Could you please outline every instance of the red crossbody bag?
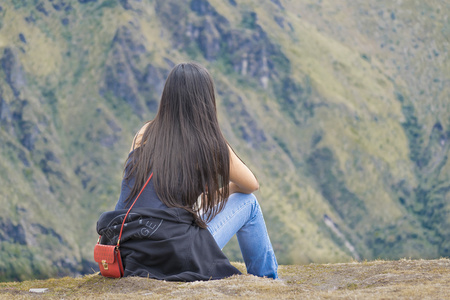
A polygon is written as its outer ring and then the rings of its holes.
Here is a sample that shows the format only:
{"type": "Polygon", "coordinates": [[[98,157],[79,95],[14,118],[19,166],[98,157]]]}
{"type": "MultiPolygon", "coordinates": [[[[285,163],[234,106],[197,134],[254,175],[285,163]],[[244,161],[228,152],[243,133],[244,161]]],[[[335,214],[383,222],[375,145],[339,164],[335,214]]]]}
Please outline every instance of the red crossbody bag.
{"type": "Polygon", "coordinates": [[[134,205],[141,194],[152,177],[154,173],[151,173],[135,200],[128,210],[123,220],[120,232],[117,243],[117,245],[104,245],[100,243],[101,235],[99,238],[97,243],[94,248],[94,259],[99,265],[100,271],[102,276],[107,277],[118,278],[123,277],[124,273],[122,261],[119,249],[122,234],[124,225],[128,215],[134,205]]]}

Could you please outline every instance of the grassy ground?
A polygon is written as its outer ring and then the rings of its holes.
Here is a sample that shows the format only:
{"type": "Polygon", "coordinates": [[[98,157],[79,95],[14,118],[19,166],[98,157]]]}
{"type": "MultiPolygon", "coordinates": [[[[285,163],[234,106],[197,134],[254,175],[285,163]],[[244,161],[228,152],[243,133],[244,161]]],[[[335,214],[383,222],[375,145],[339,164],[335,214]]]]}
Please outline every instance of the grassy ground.
{"type": "MultiPolygon", "coordinates": [[[[265,279],[249,275],[235,276],[223,280],[204,282],[181,283],[177,282],[168,282],[142,278],[107,279],[95,274],[77,278],[66,277],[59,279],[40,280],[20,282],[0,283],[0,299],[44,298],[71,299],[83,298],[112,299],[138,299],[142,298],[161,299],[215,299],[219,298],[270,299],[315,299],[319,298],[384,299],[401,298],[410,299],[450,299],[450,259],[430,260],[408,260],[404,259],[399,261],[375,261],[358,263],[297,265],[279,266],[280,280],[265,279]],[[49,288],[45,294],[35,294],[28,292],[32,288],[49,288]]],[[[246,268],[242,264],[234,264],[242,270],[246,268]]]]}

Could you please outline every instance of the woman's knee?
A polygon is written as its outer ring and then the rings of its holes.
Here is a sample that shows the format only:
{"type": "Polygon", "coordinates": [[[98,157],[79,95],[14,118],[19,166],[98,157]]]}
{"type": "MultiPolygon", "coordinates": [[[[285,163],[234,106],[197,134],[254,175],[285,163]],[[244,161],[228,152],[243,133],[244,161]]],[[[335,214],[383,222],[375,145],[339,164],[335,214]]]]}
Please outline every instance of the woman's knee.
{"type": "Polygon", "coordinates": [[[248,203],[254,205],[252,204],[259,206],[259,205],[258,201],[256,197],[253,193],[249,194],[239,193],[234,193],[229,196],[229,201],[237,201],[241,203],[248,203]]]}
{"type": "Polygon", "coordinates": [[[235,193],[231,195],[230,194],[230,198],[233,198],[232,201],[237,201],[246,206],[250,206],[251,208],[251,214],[252,216],[256,216],[257,214],[262,213],[260,205],[256,197],[253,193],[249,194],[239,193],[235,193]]]}

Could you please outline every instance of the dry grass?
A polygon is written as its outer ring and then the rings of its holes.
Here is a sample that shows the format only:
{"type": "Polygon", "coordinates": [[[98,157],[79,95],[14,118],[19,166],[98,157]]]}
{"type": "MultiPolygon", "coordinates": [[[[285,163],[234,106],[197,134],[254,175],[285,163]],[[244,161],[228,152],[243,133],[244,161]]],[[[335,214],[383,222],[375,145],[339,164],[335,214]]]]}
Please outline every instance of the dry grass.
{"type": "MultiPolygon", "coordinates": [[[[430,260],[408,260],[404,259],[399,261],[377,261],[357,263],[296,265],[286,266],[279,266],[280,280],[265,279],[249,275],[235,276],[223,280],[204,282],[181,283],[177,282],[168,282],[142,278],[107,279],[95,274],[79,278],[68,278],[5,283],[0,283],[0,298],[5,299],[41,298],[74,299],[86,298],[107,299],[139,299],[143,298],[160,299],[206,299],[229,298],[260,299],[332,299],[336,298],[367,299],[450,299],[450,259],[430,260]],[[29,288],[49,288],[45,294],[33,294],[29,292],[29,288]]],[[[243,269],[243,264],[235,264],[238,268],[243,269]]]]}

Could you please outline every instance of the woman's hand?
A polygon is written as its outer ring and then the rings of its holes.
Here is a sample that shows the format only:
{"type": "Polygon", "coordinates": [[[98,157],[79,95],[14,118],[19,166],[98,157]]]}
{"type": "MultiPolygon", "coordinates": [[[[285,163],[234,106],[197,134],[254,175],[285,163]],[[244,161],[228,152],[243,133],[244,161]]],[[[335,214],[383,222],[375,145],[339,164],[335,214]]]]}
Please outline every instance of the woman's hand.
{"type": "Polygon", "coordinates": [[[259,189],[259,184],[256,178],[249,168],[245,165],[228,145],[230,156],[230,176],[229,193],[242,193],[249,194],[259,189]]]}

